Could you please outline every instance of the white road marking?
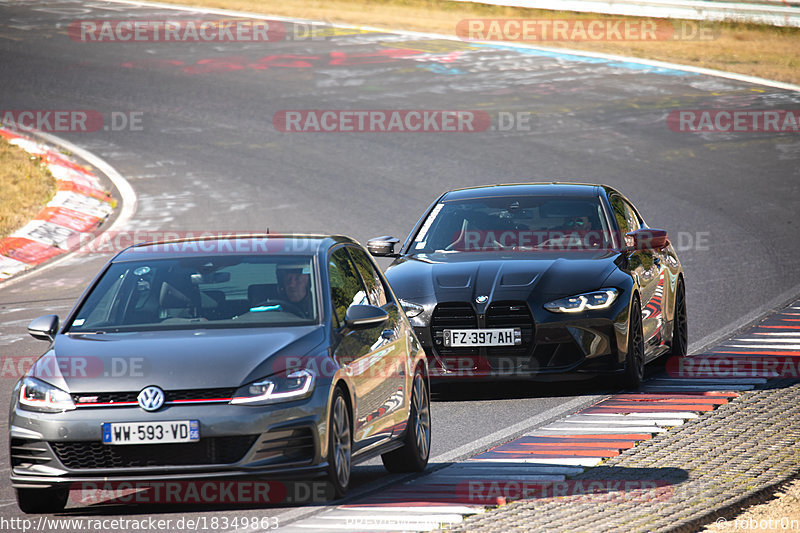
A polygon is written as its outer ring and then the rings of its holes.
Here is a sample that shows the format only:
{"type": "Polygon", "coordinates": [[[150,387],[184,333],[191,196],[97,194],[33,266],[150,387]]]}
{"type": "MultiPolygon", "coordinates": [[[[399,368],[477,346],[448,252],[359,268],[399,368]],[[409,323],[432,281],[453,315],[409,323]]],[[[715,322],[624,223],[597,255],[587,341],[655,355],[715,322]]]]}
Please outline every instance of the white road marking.
{"type": "Polygon", "coordinates": [[[542,474],[559,474],[567,476],[573,476],[582,473],[584,469],[577,466],[564,466],[542,465],[520,464],[513,462],[491,465],[483,464],[479,461],[470,460],[447,468],[473,473],[489,472],[495,475],[502,476],[508,475],[504,471],[508,470],[518,474],[522,472],[536,472],[542,474]]]}
{"type": "Polygon", "coordinates": [[[674,419],[661,418],[657,419],[648,418],[637,420],[627,420],[620,418],[610,418],[598,419],[595,417],[587,418],[579,417],[569,417],[562,422],[568,424],[581,424],[591,426],[597,425],[613,427],[614,426],[624,427],[629,426],[647,426],[651,425],[658,426],[676,426],[681,425],[685,422],[680,418],[674,419]]]}
{"type": "Polygon", "coordinates": [[[679,385],[683,384],[720,386],[725,385],[754,384],[761,384],[766,383],[767,378],[752,377],[754,378],[704,378],[694,379],[672,378],[659,378],[647,383],[649,384],[660,385],[675,384],[679,385]]]}
{"type": "Polygon", "coordinates": [[[649,426],[645,425],[631,426],[597,427],[589,425],[567,424],[557,424],[541,429],[548,432],[553,431],[572,432],[577,435],[584,434],[613,434],[617,433],[621,434],[636,433],[658,433],[668,431],[657,425],[649,426]]]}
{"type": "Polygon", "coordinates": [[[471,461],[486,463],[504,463],[515,464],[519,463],[530,464],[553,465],[573,466],[592,467],[598,465],[604,458],[564,457],[562,458],[533,458],[511,459],[471,459],[471,461]]]}
{"type": "Polygon", "coordinates": [[[644,390],[648,392],[714,392],[741,391],[752,390],[756,387],[753,385],[727,385],[723,388],[713,385],[658,385],[654,386],[647,386],[644,390]]]}
{"type": "MultiPolygon", "coordinates": [[[[394,520],[398,522],[407,521],[418,521],[425,522],[432,521],[453,523],[463,521],[463,516],[455,513],[422,513],[417,516],[402,513],[398,513],[396,508],[390,508],[395,513],[383,513],[380,518],[383,521],[389,521],[394,520]]],[[[318,518],[327,520],[336,519],[342,519],[356,517],[363,519],[364,517],[359,512],[349,512],[351,509],[338,509],[332,512],[321,515],[318,518]]]]}
{"type": "Polygon", "coordinates": [[[469,457],[482,448],[487,448],[494,443],[504,440],[509,440],[512,436],[523,433],[557,416],[562,416],[566,413],[575,411],[590,404],[601,400],[607,397],[606,395],[596,395],[575,398],[507,427],[492,433],[486,436],[439,455],[430,459],[430,463],[442,463],[458,461],[469,457]]]}
{"type": "Polygon", "coordinates": [[[515,475],[505,474],[500,477],[496,472],[487,472],[478,475],[471,473],[466,473],[459,475],[438,475],[438,473],[424,478],[426,483],[452,483],[462,481],[480,481],[489,480],[496,481],[502,479],[502,481],[529,482],[565,481],[566,475],[515,475]]]}
{"type": "MultiPolygon", "coordinates": [[[[766,339],[760,338],[737,338],[729,342],[750,342],[773,343],[798,343],[798,338],[786,337],[788,338],[770,338],[766,339]]],[[[800,333],[797,334],[800,335],[800,333]]]]}
{"type": "MultiPolygon", "coordinates": [[[[792,84],[734,73],[661,61],[570,49],[525,45],[514,42],[476,42],[472,43],[546,52],[560,56],[569,56],[590,57],[613,62],[625,62],[716,77],[793,91],[800,91],[800,86],[792,84]]],[[[301,24],[323,24],[333,27],[359,30],[367,32],[377,32],[398,35],[405,35],[414,37],[462,42],[457,36],[368,26],[360,26],[278,16],[230,10],[211,8],[188,7],[152,2],[133,0],[107,0],[105,1],[135,6],[141,6],[197,13],[236,17],[245,17],[260,20],[273,20],[301,24]]]]}
{"type": "Polygon", "coordinates": [[[484,506],[480,506],[448,505],[438,505],[434,506],[429,506],[421,507],[417,506],[371,507],[341,507],[336,510],[374,513],[374,512],[387,513],[394,513],[402,511],[410,512],[435,514],[446,513],[473,514],[480,512],[484,506]]]}
{"type": "Polygon", "coordinates": [[[687,419],[696,418],[700,415],[692,412],[665,412],[643,413],[622,413],[618,414],[612,413],[585,413],[580,416],[605,417],[624,417],[633,418],[656,419],[687,419]]]}
{"type": "MultiPolygon", "coordinates": [[[[777,348],[787,350],[800,350],[800,344],[794,344],[788,345],[775,343],[777,344],[761,344],[757,345],[737,344],[727,344],[723,347],[728,348],[740,348],[763,349],[775,349],[777,348]]],[[[730,354],[720,354],[723,355],[732,355],[730,354]]],[[[792,342],[797,342],[797,340],[793,340],[792,342]]]]}

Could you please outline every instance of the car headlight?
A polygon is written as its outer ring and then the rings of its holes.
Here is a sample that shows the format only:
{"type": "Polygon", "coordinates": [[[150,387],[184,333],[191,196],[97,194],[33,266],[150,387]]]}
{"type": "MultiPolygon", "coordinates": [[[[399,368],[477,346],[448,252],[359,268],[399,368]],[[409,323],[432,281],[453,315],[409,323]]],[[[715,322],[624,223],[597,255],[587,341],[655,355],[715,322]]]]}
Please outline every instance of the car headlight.
{"type": "Polygon", "coordinates": [[[19,392],[19,403],[21,408],[27,410],[43,412],[61,412],[75,409],[75,406],[69,393],[38,379],[31,377],[25,377],[22,382],[19,392]]]}
{"type": "Polygon", "coordinates": [[[568,297],[549,302],[544,305],[545,309],[552,312],[563,313],[577,313],[589,310],[606,309],[614,302],[618,294],[617,289],[609,288],[568,297]]]}
{"type": "Polygon", "coordinates": [[[405,312],[408,318],[413,318],[417,316],[423,312],[424,308],[422,305],[401,299],[399,301],[401,306],[405,312]]]}
{"type": "Polygon", "coordinates": [[[274,376],[254,382],[239,389],[229,403],[236,404],[259,405],[301,399],[307,397],[312,393],[315,379],[315,373],[309,369],[304,369],[286,374],[274,376]]]}

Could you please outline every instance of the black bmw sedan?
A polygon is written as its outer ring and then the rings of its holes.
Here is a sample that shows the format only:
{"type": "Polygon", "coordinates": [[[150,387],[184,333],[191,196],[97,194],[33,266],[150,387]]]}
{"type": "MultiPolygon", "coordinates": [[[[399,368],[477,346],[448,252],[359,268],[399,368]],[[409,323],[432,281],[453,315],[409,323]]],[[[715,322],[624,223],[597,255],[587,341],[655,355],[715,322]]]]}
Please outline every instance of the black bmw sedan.
{"type": "Polygon", "coordinates": [[[421,471],[428,462],[431,432],[426,355],[389,285],[367,251],[348,237],[267,235],[183,240],[137,245],[118,253],[101,271],[60,326],[58,316],[39,317],[27,328],[33,336],[50,342],[51,346],[14,388],[9,422],[11,475],[20,508],[26,512],[54,512],[64,507],[73,484],[97,482],[176,481],[263,476],[288,478],[326,475],[338,497],[346,492],[353,464],[379,454],[389,471],[421,471]]]}
{"type": "Polygon", "coordinates": [[[687,345],[687,322],[683,270],[665,231],[648,227],[635,207],[621,194],[609,186],[565,183],[533,183],[476,187],[450,191],[437,198],[416,224],[398,253],[393,250],[398,240],[389,236],[369,240],[368,248],[373,255],[395,257],[385,274],[405,308],[431,362],[431,380],[543,379],[564,380],[606,375],[616,376],[621,385],[637,388],[643,379],[645,364],[663,354],[686,355],[687,345]]]}

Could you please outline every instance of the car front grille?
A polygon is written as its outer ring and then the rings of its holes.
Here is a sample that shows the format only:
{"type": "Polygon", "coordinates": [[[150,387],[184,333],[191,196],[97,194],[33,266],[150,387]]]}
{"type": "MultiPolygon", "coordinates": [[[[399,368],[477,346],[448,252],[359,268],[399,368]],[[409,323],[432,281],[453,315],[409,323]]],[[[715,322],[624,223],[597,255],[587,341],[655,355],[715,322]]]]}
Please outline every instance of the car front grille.
{"type": "Polygon", "coordinates": [[[256,439],[256,435],[242,436],[208,437],[192,443],[124,445],[108,445],[98,442],[79,441],[67,442],[50,442],[49,444],[60,461],[69,469],[93,469],[132,468],[170,466],[216,465],[237,463],[252,446],[256,439]]]}
{"type": "MultiPolygon", "coordinates": [[[[447,368],[456,371],[461,370],[466,372],[465,377],[474,371],[476,376],[480,376],[484,372],[496,373],[535,372],[540,370],[566,368],[580,362],[585,355],[568,334],[562,342],[543,344],[535,344],[536,326],[530,309],[525,301],[498,301],[490,303],[483,317],[478,316],[474,308],[469,302],[441,303],[434,309],[431,321],[431,338],[433,342],[432,351],[443,360],[447,368]],[[522,344],[510,346],[454,348],[444,347],[444,329],[458,329],[460,328],[520,328],[522,344]]],[[[425,348],[429,353],[432,348],[425,348]]]]}
{"type": "Polygon", "coordinates": [[[445,347],[443,342],[445,329],[457,329],[462,328],[466,329],[477,328],[478,324],[477,316],[475,310],[471,304],[465,302],[461,303],[441,303],[437,305],[432,315],[431,322],[431,336],[435,348],[439,355],[443,357],[451,356],[476,356],[480,354],[478,348],[467,347],[455,348],[445,347]]]}
{"type": "Polygon", "coordinates": [[[520,328],[522,340],[522,344],[515,346],[509,346],[487,347],[487,354],[491,362],[492,357],[528,357],[532,350],[534,335],[534,322],[528,306],[525,302],[508,301],[510,302],[493,302],[486,311],[486,328],[520,328]]]}
{"type": "MultiPolygon", "coordinates": [[[[138,391],[120,392],[82,393],[72,393],[73,402],[80,407],[100,406],[105,407],[124,406],[137,403],[138,391]],[[92,401],[87,401],[87,398],[92,398],[92,401]]],[[[217,388],[213,389],[197,389],[165,391],[165,403],[176,402],[211,402],[217,400],[229,400],[235,393],[236,388],[217,388]]]]}
{"type": "Polygon", "coordinates": [[[471,304],[465,302],[457,303],[445,303],[437,305],[431,320],[431,336],[437,353],[442,357],[453,356],[476,356],[483,355],[491,360],[497,357],[529,357],[532,351],[534,335],[534,321],[526,302],[510,301],[492,302],[487,309],[482,323],[471,304]],[[445,347],[443,341],[445,329],[453,329],[464,328],[469,329],[478,327],[485,328],[519,328],[521,332],[522,344],[514,346],[500,346],[483,348],[467,347],[451,348],[445,347]]]}

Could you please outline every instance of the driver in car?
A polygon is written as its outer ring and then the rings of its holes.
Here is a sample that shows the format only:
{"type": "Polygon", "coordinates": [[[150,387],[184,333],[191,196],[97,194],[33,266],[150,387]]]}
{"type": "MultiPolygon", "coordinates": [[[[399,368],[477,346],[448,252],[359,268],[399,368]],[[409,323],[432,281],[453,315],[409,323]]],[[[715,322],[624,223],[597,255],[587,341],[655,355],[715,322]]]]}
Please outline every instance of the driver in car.
{"type": "Polygon", "coordinates": [[[292,306],[288,311],[292,312],[296,309],[304,319],[313,317],[313,301],[310,291],[310,273],[301,265],[278,265],[277,269],[278,287],[278,298],[284,300],[292,306]]]}

